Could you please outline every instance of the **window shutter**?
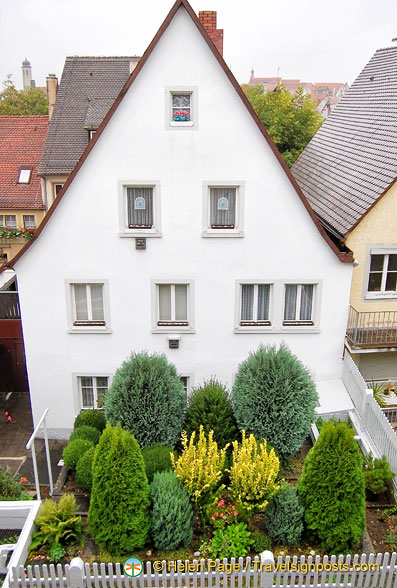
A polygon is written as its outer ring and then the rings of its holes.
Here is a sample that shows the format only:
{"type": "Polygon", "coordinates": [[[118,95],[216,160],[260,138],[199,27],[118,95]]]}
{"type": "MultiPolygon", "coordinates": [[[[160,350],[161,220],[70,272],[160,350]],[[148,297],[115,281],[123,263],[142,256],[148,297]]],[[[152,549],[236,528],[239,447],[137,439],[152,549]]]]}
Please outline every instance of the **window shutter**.
{"type": "Polygon", "coordinates": [[[241,321],[253,321],[253,307],[254,289],[254,285],[250,285],[244,284],[246,285],[242,285],[241,300],[241,321]]]}
{"type": "Polygon", "coordinates": [[[128,222],[129,228],[151,228],[153,225],[153,187],[127,187],[128,213],[128,222]]]}
{"type": "Polygon", "coordinates": [[[210,188],[210,224],[212,228],[235,228],[236,194],[236,188],[210,188]]]}
{"type": "Polygon", "coordinates": [[[312,314],[313,292],[313,285],[301,285],[301,293],[300,316],[300,320],[304,320],[308,321],[312,320],[312,314]]]}
{"type": "Polygon", "coordinates": [[[269,320],[269,314],[270,292],[270,284],[259,284],[258,287],[258,301],[257,320],[262,321],[269,320]]]}
{"type": "Polygon", "coordinates": [[[289,320],[296,320],[296,313],[297,291],[297,285],[291,284],[287,284],[285,291],[285,303],[284,316],[284,320],[288,321],[289,320]]]}

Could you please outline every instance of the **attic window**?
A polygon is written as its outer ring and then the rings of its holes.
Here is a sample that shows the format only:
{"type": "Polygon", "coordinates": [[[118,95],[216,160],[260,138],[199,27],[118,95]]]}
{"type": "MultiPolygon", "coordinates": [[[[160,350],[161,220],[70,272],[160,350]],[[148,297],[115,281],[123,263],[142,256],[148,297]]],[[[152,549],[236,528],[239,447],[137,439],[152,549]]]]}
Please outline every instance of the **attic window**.
{"type": "Polygon", "coordinates": [[[32,168],[20,168],[19,173],[18,179],[18,183],[22,184],[26,184],[30,183],[32,168]]]}
{"type": "Polygon", "coordinates": [[[191,122],[191,93],[178,94],[180,93],[172,93],[172,120],[175,122],[191,122]]]}

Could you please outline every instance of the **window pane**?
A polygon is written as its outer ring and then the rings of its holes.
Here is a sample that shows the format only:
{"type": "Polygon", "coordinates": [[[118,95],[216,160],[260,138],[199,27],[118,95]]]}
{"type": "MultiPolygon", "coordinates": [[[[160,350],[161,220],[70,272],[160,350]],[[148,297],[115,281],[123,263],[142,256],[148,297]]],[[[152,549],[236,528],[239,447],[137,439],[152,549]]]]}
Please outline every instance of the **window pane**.
{"type": "Polygon", "coordinates": [[[397,254],[389,254],[388,269],[388,271],[397,271],[397,254]]]}
{"type": "Polygon", "coordinates": [[[25,215],[23,216],[24,222],[24,227],[28,229],[34,229],[35,227],[35,216],[33,215],[25,215]]]}
{"type": "Polygon", "coordinates": [[[21,169],[19,173],[19,177],[18,182],[21,183],[29,183],[31,174],[31,170],[29,169],[21,169]]]}
{"type": "Polygon", "coordinates": [[[76,320],[88,320],[87,296],[86,293],[86,284],[75,284],[74,287],[75,300],[76,320]]]}
{"type": "Polygon", "coordinates": [[[159,320],[163,321],[167,320],[171,320],[171,285],[159,285],[159,320]]]}
{"type": "Polygon", "coordinates": [[[297,290],[297,285],[290,284],[286,285],[285,296],[284,320],[296,320],[296,312],[297,290]]]}
{"type": "Polygon", "coordinates": [[[189,378],[190,377],[184,376],[183,375],[180,379],[184,387],[184,389],[186,393],[188,392],[189,378]]]}
{"type": "Polygon", "coordinates": [[[370,292],[379,292],[381,289],[382,273],[370,273],[369,277],[368,290],[370,292]]]}
{"type": "Polygon", "coordinates": [[[221,227],[234,228],[235,224],[236,194],[236,188],[210,188],[210,225],[213,227],[221,227]]]}
{"type": "Polygon", "coordinates": [[[108,377],[96,377],[96,380],[97,388],[105,388],[107,391],[108,387],[108,377]]]}
{"type": "Polygon", "coordinates": [[[103,284],[90,284],[91,296],[92,316],[92,320],[99,321],[104,321],[103,296],[103,284]]]}
{"type": "Polygon", "coordinates": [[[384,255],[374,254],[376,255],[371,255],[371,260],[370,271],[383,271],[384,255]]]}
{"type": "Polygon", "coordinates": [[[16,223],[16,215],[7,215],[5,216],[6,222],[6,227],[12,228],[16,228],[17,224],[16,223]]]}
{"type": "Polygon", "coordinates": [[[396,291],[396,284],[397,276],[397,272],[392,272],[387,274],[387,277],[385,290],[388,291],[396,291]]]}
{"type": "Polygon", "coordinates": [[[254,285],[250,285],[244,284],[246,285],[242,285],[242,290],[241,295],[242,293],[241,308],[241,321],[253,321],[253,307],[254,289],[254,285]]]}
{"type": "Polygon", "coordinates": [[[148,227],[152,227],[153,223],[153,187],[132,187],[127,188],[128,210],[128,223],[130,228],[148,227]]]}
{"type": "Polygon", "coordinates": [[[313,293],[314,289],[313,285],[301,285],[301,296],[300,313],[300,317],[299,315],[300,320],[308,320],[306,321],[312,320],[312,315],[313,293]]]}
{"type": "Polygon", "coordinates": [[[3,223],[3,217],[4,219],[3,215],[0,215],[0,226],[4,226],[3,223]]]}
{"type": "Polygon", "coordinates": [[[270,290],[270,284],[264,284],[262,285],[258,285],[258,305],[257,320],[260,321],[269,320],[269,312],[270,290]]]}
{"type": "Polygon", "coordinates": [[[191,94],[172,94],[172,117],[174,121],[190,121],[190,106],[191,94]]]}
{"type": "Polygon", "coordinates": [[[88,377],[81,377],[80,380],[82,399],[82,406],[85,408],[95,407],[94,406],[93,379],[88,377]]]}
{"type": "Polygon", "coordinates": [[[187,285],[175,285],[175,320],[180,321],[188,321],[187,312],[187,285]]]}

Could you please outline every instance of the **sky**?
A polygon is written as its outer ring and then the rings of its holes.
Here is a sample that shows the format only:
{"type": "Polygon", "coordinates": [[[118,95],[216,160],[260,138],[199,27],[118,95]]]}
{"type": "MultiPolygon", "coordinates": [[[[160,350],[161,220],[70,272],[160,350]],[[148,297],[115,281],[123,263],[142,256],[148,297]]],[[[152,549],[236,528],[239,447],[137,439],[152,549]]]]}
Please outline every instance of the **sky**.
{"type": "MultiPolygon", "coordinates": [[[[191,0],[191,4],[196,13],[200,10],[216,10],[218,18],[217,26],[224,29],[224,57],[239,83],[248,83],[252,66],[257,77],[276,76],[298,79],[304,82],[346,82],[351,84],[377,49],[391,44],[392,38],[397,37],[397,0],[336,0],[325,2],[317,0],[191,0]]],[[[21,64],[26,56],[31,63],[33,78],[38,86],[44,86],[46,76],[52,72],[60,78],[66,56],[77,55],[142,55],[173,4],[172,0],[35,0],[0,0],[0,83],[10,74],[17,88],[22,88],[21,64]]]]}

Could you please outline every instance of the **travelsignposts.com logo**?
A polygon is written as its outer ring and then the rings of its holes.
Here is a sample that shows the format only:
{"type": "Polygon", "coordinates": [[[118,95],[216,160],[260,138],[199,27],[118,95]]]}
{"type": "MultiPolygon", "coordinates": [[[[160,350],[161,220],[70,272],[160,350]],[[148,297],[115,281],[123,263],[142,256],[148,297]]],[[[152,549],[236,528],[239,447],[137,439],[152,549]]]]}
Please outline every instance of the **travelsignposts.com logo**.
{"type": "Polygon", "coordinates": [[[123,565],[125,575],[129,576],[130,577],[136,577],[140,575],[143,571],[143,565],[142,561],[137,558],[133,557],[131,557],[126,560],[123,565]]]}

